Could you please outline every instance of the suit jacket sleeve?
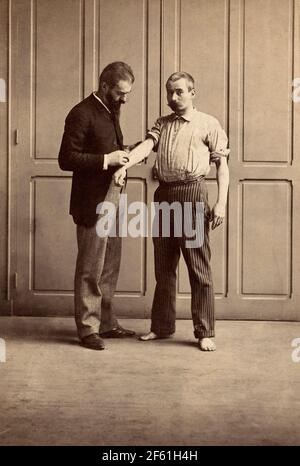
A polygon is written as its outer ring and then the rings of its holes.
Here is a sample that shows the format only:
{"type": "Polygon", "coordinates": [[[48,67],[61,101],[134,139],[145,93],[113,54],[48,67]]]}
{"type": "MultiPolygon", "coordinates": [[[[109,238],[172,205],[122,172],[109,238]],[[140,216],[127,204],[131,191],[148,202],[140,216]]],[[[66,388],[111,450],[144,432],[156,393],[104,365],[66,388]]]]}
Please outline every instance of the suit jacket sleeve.
{"type": "Polygon", "coordinates": [[[73,109],[66,118],[64,132],[58,159],[60,168],[67,171],[84,170],[103,170],[104,154],[89,153],[85,151],[86,142],[89,135],[90,124],[89,117],[82,112],[75,109],[73,109]]]}

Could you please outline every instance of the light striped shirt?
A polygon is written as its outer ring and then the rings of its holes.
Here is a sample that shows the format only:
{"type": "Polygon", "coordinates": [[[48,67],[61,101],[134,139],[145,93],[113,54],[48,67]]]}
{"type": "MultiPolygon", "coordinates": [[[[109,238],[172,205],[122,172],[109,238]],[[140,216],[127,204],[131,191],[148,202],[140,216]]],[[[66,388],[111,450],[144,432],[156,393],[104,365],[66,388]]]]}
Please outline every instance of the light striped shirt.
{"type": "Polygon", "coordinates": [[[178,116],[174,113],[163,117],[158,118],[155,124],[147,134],[147,138],[151,138],[155,141],[154,151],[157,151],[156,165],[157,173],[159,180],[166,182],[194,179],[202,175],[207,175],[210,170],[210,163],[213,162],[223,156],[227,157],[229,153],[228,144],[228,139],[218,120],[212,116],[198,111],[194,108],[190,114],[182,116],[178,116]]]}

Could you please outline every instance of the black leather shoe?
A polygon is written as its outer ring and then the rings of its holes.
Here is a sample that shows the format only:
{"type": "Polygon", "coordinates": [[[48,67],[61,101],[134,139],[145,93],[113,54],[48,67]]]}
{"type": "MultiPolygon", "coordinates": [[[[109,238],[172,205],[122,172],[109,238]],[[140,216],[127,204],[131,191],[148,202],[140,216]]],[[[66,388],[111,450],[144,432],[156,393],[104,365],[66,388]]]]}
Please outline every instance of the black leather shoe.
{"type": "Polygon", "coordinates": [[[98,334],[94,333],[89,335],[88,336],[83,338],[81,343],[84,347],[95,350],[103,350],[105,349],[105,345],[103,340],[102,339],[98,334]]]}
{"type": "Polygon", "coordinates": [[[118,338],[131,337],[135,335],[135,332],[131,330],[125,329],[120,326],[117,327],[112,329],[112,330],[105,332],[100,333],[101,337],[106,338],[118,338]]]}

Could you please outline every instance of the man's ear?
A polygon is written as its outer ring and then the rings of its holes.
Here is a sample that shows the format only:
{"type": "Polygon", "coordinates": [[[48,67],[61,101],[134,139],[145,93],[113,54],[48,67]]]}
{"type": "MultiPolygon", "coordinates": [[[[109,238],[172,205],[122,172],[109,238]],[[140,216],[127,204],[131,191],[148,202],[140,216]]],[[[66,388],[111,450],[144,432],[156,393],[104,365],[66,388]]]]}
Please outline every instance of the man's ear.
{"type": "Polygon", "coordinates": [[[103,81],[101,85],[101,90],[106,94],[107,92],[109,87],[107,83],[103,81]]]}
{"type": "Polygon", "coordinates": [[[196,93],[195,89],[192,89],[191,92],[192,96],[195,97],[196,93]]]}

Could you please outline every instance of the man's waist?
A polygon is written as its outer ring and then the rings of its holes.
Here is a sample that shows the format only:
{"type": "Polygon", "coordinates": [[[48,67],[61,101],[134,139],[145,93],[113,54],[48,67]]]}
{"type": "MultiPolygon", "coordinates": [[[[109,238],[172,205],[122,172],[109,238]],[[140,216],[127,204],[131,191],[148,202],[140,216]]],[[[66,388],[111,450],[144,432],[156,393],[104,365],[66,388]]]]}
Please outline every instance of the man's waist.
{"type": "Polygon", "coordinates": [[[160,186],[176,186],[190,184],[203,181],[205,180],[205,175],[199,175],[196,177],[189,177],[182,179],[176,179],[168,181],[159,179],[159,182],[160,186]]]}

